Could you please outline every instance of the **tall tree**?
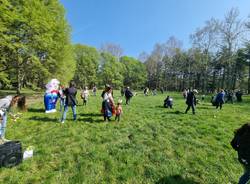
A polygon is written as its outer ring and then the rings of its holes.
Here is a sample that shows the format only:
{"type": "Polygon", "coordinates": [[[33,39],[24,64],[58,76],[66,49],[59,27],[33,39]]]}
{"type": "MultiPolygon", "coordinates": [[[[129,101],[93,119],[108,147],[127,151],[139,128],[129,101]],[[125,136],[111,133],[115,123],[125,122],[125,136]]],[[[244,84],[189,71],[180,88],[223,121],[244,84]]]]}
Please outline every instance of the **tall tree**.
{"type": "Polygon", "coordinates": [[[82,87],[87,86],[92,86],[96,84],[97,82],[97,74],[100,58],[100,56],[98,52],[95,48],[83,45],[78,44],[76,45],[75,46],[75,51],[76,69],[74,79],[78,85],[82,87]]]}

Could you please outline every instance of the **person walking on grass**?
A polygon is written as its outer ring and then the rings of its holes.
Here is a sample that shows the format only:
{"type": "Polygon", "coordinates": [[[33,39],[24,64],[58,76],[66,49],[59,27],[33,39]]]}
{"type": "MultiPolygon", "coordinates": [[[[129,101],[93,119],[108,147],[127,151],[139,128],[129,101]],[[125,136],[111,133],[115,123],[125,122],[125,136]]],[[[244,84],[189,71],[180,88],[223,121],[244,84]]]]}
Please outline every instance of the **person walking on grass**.
{"type": "Polygon", "coordinates": [[[250,179],[250,123],[246,123],[234,132],[234,137],[231,142],[231,145],[236,152],[237,150],[238,155],[238,159],[241,164],[242,164],[244,169],[244,173],[240,178],[238,184],[245,184],[249,183],[250,179]]]}
{"type": "Polygon", "coordinates": [[[68,108],[71,107],[73,112],[73,120],[76,121],[76,115],[77,117],[76,108],[76,104],[77,104],[76,100],[77,88],[76,90],[74,81],[70,81],[69,88],[66,88],[64,91],[64,93],[66,97],[64,108],[64,111],[61,119],[61,123],[64,123],[65,119],[66,121],[66,117],[68,110],[68,108]]]}
{"type": "Polygon", "coordinates": [[[217,94],[216,98],[215,102],[216,100],[216,108],[217,110],[219,106],[221,110],[224,103],[224,99],[225,93],[223,89],[221,89],[221,91],[217,94]]]}
{"type": "Polygon", "coordinates": [[[192,113],[195,114],[196,97],[195,94],[199,92],[195,89],[191,91],[189,89],[189,92],[188,92],[186,100],[187,108],[185,112],[186,115],[187,113],[191,107],[192,109],[192,113]]]}
{"type": "Polygon", "coordinates": [[[133,97],[133,93],[131,91],[129,85],[127,88],[126,86],[125,95],[126,101],[126,105],[129,105],[130,103],[131,98],[133,97]]]}
{"type": "Polygon", "coordinates": [[[92,90],[94,96],[96,96],[97,88],[95,84],[92,90]]]}
{"type": "Polygon", "coordinates": [[[9,140],[5,139],[5,134],[7,123],[7,117],[8,113],[14,120],[15,122],[15,115],[11,113],[12,109],[13,106],[17,103],[18,103],[18,107],[23,110],[27,109],[26,108],[26,104],[25,106],[26,101],[24,95],[23,97],[19,96],[14,96],[9,95],[4,98],[0,99],[0,144],[4,143],[5,142],[9,140]]]}
{"type": "Polygon", "coordinates": [[[88,99],[89,95],[88,87],[85,87],[83,91],[81,93],[81,97],[83,100],[83,105],[86,106],[87,104],[88,99]]]}
{"type": "Polygon", "coordinates": [[[119,123],[120,121],[120,120],[122,112],[122,108],[121,103],[122,105],[122,101],[123,100],[119,99],[116,107],[116,114],[115,121],[116,119],[119,123]]]}
{"type": "Polygon", "coordinates": [[[102,102],[102,111],[104,119],[105,122],[107,120],[110,121],[112,120],[109,118],[111,118],[113,113],[115,109],[114,106],[114,102],[112,94],[112,88],[108,85],[106,85],[105,89],[102,94],[103,101],[102,102]]]}

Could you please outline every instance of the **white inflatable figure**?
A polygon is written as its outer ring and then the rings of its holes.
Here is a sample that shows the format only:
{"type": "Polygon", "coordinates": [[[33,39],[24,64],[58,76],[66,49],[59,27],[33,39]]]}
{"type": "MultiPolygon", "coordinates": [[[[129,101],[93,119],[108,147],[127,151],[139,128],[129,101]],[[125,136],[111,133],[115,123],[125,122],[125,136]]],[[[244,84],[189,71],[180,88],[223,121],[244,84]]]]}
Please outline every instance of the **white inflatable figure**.
{"type": "Polygon", "coordinates": [[[56,103],[58,98],[58,94],[59,86],[60,82],[56,79],[52,79],[46,86],[46,92],[44,96],[45,113],[51,113],[56,112],[56,103]]]}

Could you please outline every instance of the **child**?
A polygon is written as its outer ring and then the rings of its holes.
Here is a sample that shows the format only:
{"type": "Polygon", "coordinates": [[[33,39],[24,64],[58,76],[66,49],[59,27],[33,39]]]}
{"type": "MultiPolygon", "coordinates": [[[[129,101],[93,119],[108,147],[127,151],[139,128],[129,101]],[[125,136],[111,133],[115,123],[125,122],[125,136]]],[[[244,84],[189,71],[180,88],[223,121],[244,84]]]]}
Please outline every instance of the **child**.
{"type": "Polygon", "coordinates": [[[122,108],[121,103],[122,105],[122,100],[118,100],[118,102],[116,108],[116,115],[115,120],[118,120],[119,123],[120,119],[122,112],[122,108]]]}
{"type": "Polygon", "coordinates": [[[81,98],[83,99],[83,105],[85,105],[86,107],[87,103],[89,94],[88,87],[85,87],[81,94],[81,98]]]}

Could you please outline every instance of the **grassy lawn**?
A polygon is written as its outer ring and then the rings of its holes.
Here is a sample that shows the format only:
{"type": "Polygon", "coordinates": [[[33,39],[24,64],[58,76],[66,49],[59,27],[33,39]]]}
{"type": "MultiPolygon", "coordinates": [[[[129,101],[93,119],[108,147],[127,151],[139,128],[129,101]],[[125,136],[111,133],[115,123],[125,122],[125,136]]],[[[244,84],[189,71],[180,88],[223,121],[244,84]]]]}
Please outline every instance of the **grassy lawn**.
{"type": "MultiPolygon", "coordinates": [[[[129,106],[123,105],[124,114],[120,123],[115,122],[105,123],[100,115],[101,101],[100,93],[95,97],[91,96],[87,107],[82,106],[81,102],[77,108],[78,120],[75,124],[72,120],[72,112],[69,111],[65,124],[59,124],[60,112],[49,114],[44,114],[43,97],[36,98],[37,102],[30,105],[28,112],[24,113],[22,118],[16,122],[8,121],[6,138],[14,140],[21,140],[24,149],[30,146],[34,146],[34,157],[24,161],[18,166],[10,169],[6,168],[0,168],[0,183],[23,183],[27,184],[42,183],[91,183],[130,183],[136,184],[145,183],[193,184],[197,183],[208,184],[221,184],[236,183],[243,170],[237,160],[237,155],[230,145],[234,130],[244,123],[250,120],[250,97],[243,97],[245,103],[226,104],[222,110],[217,110],[209,104],[210,96],[207,97],[207,101],[197,106],[197,115],[192,115],[190,110],[189,114],[183,114],[186,106],[181,94],[171,93],[174,98],[174,106],[172,110],[162,108],[163,101],[167,94],[145,97],[141,94],[133,98],[129,106]]],[[[118,92],[115,92],[116,102],[119,96],[118,92]]]]}

